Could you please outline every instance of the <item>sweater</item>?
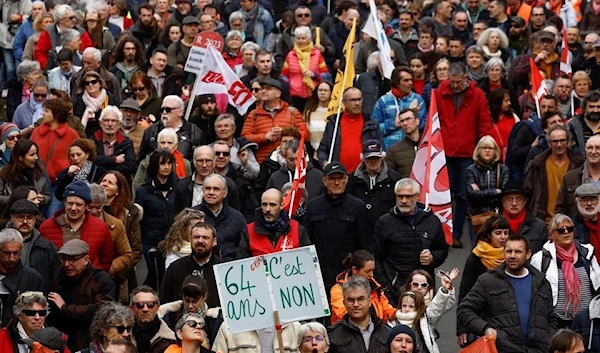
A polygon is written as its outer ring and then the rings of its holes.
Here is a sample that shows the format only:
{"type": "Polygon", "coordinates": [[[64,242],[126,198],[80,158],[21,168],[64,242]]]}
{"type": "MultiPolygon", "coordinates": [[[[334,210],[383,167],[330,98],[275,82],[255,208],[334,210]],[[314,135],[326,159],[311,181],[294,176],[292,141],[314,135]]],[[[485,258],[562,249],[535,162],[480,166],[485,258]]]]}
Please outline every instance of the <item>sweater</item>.
{"type": "Polygon", "coordinates": [[[516,305],[520,321],[521,329],[523,333],[523,337],[527,338],[529,334],[529,328],[528,324],[531,307],[530,306],[532,294],[532,275],[528,272],[524,277],[516,277],[507,273],[507,279],[512,286],[515,293],[520,293],[516,298],[516,305]]]}

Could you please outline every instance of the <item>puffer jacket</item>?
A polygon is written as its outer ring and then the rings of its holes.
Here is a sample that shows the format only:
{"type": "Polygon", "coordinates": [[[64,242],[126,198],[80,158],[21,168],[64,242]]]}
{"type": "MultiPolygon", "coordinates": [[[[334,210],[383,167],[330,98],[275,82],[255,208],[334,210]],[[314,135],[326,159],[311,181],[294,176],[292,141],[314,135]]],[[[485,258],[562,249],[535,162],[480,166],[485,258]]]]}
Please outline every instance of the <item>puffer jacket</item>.
{"type": "Polygon", "coordinates": [[[557,328],[557,319],[554,313],[550,283],[545,279],[544,275],[528,263],[526,267],[533,278],[532,298],[529,321],[529,338],[524,341],[516,304],[516,294],[505,273],[506,264],[502,264],[497,268],[480,276],[474,286],[458,306],[457,313],[457,319],[467,330],[479,336],[483,336],[486,329],[490,327],[497,331],[496,344],[498,352],[546,353],[551,338],[557,328]]]}
{"type": "Polygon", "coordinates": [[[363,161],[350,177],[347,188],[349,194],[362,200],[365,204],[372,229],[374,227],[378,219],[396,205],[396,201],[394,187],[397,181],[401,179],[400,175],[395,170],[389,169],[385,162],[382,162],[380,174],[379,172],[372,181],[368,174],[364,162],[363,161]]]}
{"type": "Polygon", "coordinates": [[[419,141],[414,142],[406,135],[403,140],[399,141],[391,146],[387,151],[385,161],[387,163],[388,167],[398,172],[402,178],[410,177],[419,141]]]}
{"type": "MultiPolygon", "coordinates": [[[[283,80],[289,83],[290,87],[290,93],[292,97],[309,98],[311,94],[303,80],[303,73],[300,67],[300,61],[296,52],[292,49],[287,55],[281,72],[281,76],[283,80]]],[[[313,84],[316,87],[320,81],[326,80],[330,80],[331,78],[324,59],[319,50],[313,48],[310,54],[310,58],[308,70],[312,71],[317,76],[312,78],[313,84]]]]}
{"type": "Polygon", "coordinates": [[[38,147],[38,158],[45,167],[49,180],[53,182],[61,171],[69,167],[71,161],[67,158],[69,145],[79,137],[78,133],[73,129],[69,127],[66,123],[60,123],[53,131],[47,124],[43,123],[34,129],[30,138],[38,147]]]}
{"type": "Polygon", "coordinates": [[[130,268],[132,268],[141,260],[142,248],[140,224],[141,218],[141,213],[139,208],[135,204],[131,203],[126,205],[123,212],[117,217],[124,225],[127,233],[127,237],[132,251],[132,258],[130,268]]]}
{"type": "Polygon", "coordinates": [[[583,309],[577,314],[572,322],[571,327],[572,330],[582,335],[584,339],[585,349],[586,347],[585,353],[593,353],[600,352],[600,319],[600,296],[596,296],[591,301],[588,308],[583,309]]]}
{"type": "Polygon", "coordinates": [[[344,270],[341,263],[346,254],[362,249],[367,249],[371,239],[371,228],[365,206],[363,201],[346,192],[335,199],[327,193],[307,202],[306,212],[303,220],[303,224],[317,250],[325,287],[328,292],[334,284],[337,275],[344,270]]]}
{"type": "Polygon", "coordinates": [[[19,294],[28,291],[42,291],[44,288],[44,280],[38,272],[25,265],[19,260],[14,271],[10,273],[3,273],[4,277],[0,281],[4,287],[8,290],[8,295],[3,295],[0,304],[0,318],[2,319],[1,326],[6,326],[14,316],[13,310],[13,306],[19,294]]]}
{"type": "Polygon", "coordinates": [[[467,167],[465,179],[467,198],[470,204],[471,212],[474,215],[493,210],[501,206],[501,198],[496,189],[502,190],[509,180],[509,168],[499,162],[496,162],[488,169],[481,165],[475,163],[467,167]],[[476,184],[480,190],[473,189],[472,184],[476,184]],[[500,168],[500,179],[498,182],[498,168],[500,168]]]}
{"type": "Polygon", "coordinates": [[[375,315],[371,314],[371,318],[374,328],[371,334],[370,339],[369,350],[366,349],[362,334],[358,328],[350,322],[348,314],[346,314],[342,320],[331,326],[327,329],[330,341],[330,345],[328,353],[382,353],[388,350],[386,346],[387,337],[391,328],[375,315]]]}
{"type": "MultiPolygon", "coordinates": [[[[81,228],[81,239],[87,243],[90,249],[89,255],[90,261],[94,267],[101,269],[108,272],[110,270],[114,256],[114,244],[112,240],[110,231],[108,227],[102,220],[87,213],[81,228]]],[[[42,236],[49,240],[59,249],[63,246],[63,236],[62,229],[56,218],[65,213],[63,208],[54,214],[53,217],[43,222],[39,229],[42,236]]]]}
{"type": "Polygon", "coordinates": [[[437,217],[430,211],[424,211],[419,204],[412,225],[407,216],[403,216],[395,206],[389,212],[381,217],[377,222],[374,229],[371,243],[369,248],[375,259],[375,278],[389,294],[388,298],[393,302],[398,302],[400,290],[414,269],[424,269],[435,278],[434,269],[444,263],[448,253],[448,248],[442,226],[437,217]],[[428,266],[421,265],[419,257],[422,250],[429,249],[433,256],[433,262],[428,266]]]}
{"type": "MultiPolygon", "coordinates": [[[[193,160],[193,150],[198,146],[205,144],[205,140],[204,133],[195,125],[183,120],[182,125],[177,132],[179,138],[178,145],[178,150],[181,152],[185,159],[193,160]]],[[[149,154],[157,149],[157,139],[158,133],[162,131],[165,127],[161,120],[145,130],[138,158],[138,164],[149,154]]]]}
{"type": "Polygon", "coordinates": [[[402,140],[405,134],[401,128],[394,126],[399,112],[414,105],[417,115],[420,120],[419,126],[419,130],[423,132],[427,119],[427,108],[422,97],[416,93],[412,92],[401,98],[397,98],[390,91],[379,98],[375,105],[371,116],[378,124],[379,128],[382,132],[384,137],[385,149],[389,148],[395,143],[402,140]]]}
{"type": "MultiPolygon", "coordinates": [[[[287,54],[293,50],[295,38],[294,33],[296,26],[294,25],[282,31],[281,38],[277,41],[274,54],[276,65],[273,66],[282,70],[287,54]]],[[[322,55],[326,61],[335,56],[335,47],[333,43],[326,33],[319,28],[321,44],[325,49],[325,51],[322,55]]],[[[310,25],[311,29],[312,39],[316,38],[316,27],[310,25]]]]}
{"type": "Polygon", "coordinates": [[[156,246],[159,242],[163,240],[165,236],[168,232],[174,216],[173,212],[174,206],[174,189],[178,182],[176,177],[173,173],[172,176],[175,180],[174,184],[170,189],[165,196],[159,191],[151,180],[141,185],[136,191],[136,203],[140,205],[144,211],[140,224],[142,239],[142,243],[156,246]]]}

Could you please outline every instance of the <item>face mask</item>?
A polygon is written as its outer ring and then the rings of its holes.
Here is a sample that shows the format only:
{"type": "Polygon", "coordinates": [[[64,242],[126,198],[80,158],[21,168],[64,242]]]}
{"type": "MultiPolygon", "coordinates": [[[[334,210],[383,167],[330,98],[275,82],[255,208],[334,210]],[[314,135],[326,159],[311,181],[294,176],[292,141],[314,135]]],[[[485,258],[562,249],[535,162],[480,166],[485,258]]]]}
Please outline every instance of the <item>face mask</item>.
{"type": "Polygon", "coordinates": [[[600,121],[600,112],[588,112],[590,113],[586,113],[585,118],[589,120],[595,122],[596,122],[600,121]]]}

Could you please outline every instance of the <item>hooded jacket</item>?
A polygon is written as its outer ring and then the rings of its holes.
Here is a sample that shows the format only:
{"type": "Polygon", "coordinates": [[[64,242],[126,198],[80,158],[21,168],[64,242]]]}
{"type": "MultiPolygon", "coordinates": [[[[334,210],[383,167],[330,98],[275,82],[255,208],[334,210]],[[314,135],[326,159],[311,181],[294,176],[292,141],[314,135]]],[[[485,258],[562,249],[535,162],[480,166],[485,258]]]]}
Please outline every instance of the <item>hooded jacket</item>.
{"type": "MultiPolygon", "coordinates": [[[[307,162],[306,179],[305,185],[308,196],[307,201],[312,199],[324,193],[324,189],[322,181],[323,173],[319,170],[315,168],[311,162],[307,162]]],[[[295,170],[289,170],[285,164],[277,171],[272,174],[267,182],[265,190],[272,188],[275,188],[281,190],[284,184],[289,182],[293,182],[295,170]]]]}

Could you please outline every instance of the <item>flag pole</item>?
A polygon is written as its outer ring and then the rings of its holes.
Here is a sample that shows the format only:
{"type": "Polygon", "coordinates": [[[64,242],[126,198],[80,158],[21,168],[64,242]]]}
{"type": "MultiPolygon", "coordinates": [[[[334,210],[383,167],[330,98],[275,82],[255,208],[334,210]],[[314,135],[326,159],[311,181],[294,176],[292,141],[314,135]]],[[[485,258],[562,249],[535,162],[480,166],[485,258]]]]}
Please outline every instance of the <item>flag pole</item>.
{"type": "Polygon", "coordinates": [[[570,101],[571,105],[570,103],[571,109],[571,116],[572,118],[575,114],[574,103],[574,90],[572,90],[571,93],[570,97],[571,103],[570,101]]]}
{"type": "MultiPolygon", "coordinates": [[[[429,204],[430,188],[429,190],[430,183],[431,163],[432,141],[432,137],[433,119],[434,115],[430,113],[428,118],[427,125],[427,155],[425,177],[425,186],[424,184],[425,192],[425,210],[428,211],[430,210],[429,204]]],[[[437,112],[437,107],[436,100],[435,96],[436,90],[432,90],[431,96],[432,98],[430,103],[429,112],[433,112],[432,108],[434,104],[436,105],[435,109],[437,112]]]]}
{"type": "MultiPolygon", "coordinates": [[[[537,95],[537,92],[534,92],[534,98],[536,105],[537,115],[540,120],[541,118],[541,116],[539,102],[537,95]]],[[[533,88],[532,86],[532,90],[533,92],[533,88]]]]}
{"type": "MultiPolygon", "coordinates": [[[[195,98],[196,95],[193,93],[195,92],[197,87],[196,86],[198,77],[197,73],[195,76],[193,85],[191,87],[190,96],[188,102],[188,104],[184,118],[187,122],[188,121],[190,116],[195,98]]],[[[210,51],[210,47],[214,47],[212,45],[208,45],[207,47],[207,51],[203,61],[201,65],[200,71],[201,73],[205,65],[206,59],[206,57],[210,51]]]]}

